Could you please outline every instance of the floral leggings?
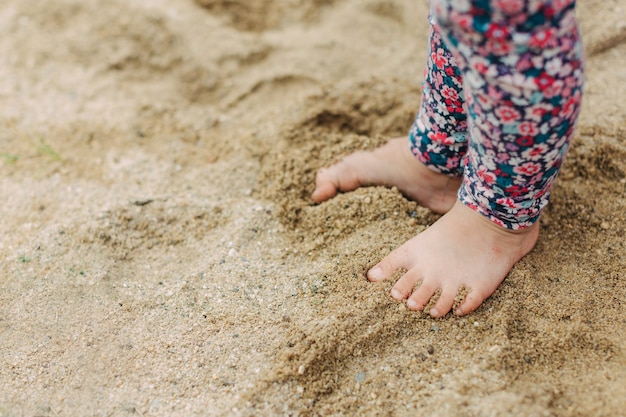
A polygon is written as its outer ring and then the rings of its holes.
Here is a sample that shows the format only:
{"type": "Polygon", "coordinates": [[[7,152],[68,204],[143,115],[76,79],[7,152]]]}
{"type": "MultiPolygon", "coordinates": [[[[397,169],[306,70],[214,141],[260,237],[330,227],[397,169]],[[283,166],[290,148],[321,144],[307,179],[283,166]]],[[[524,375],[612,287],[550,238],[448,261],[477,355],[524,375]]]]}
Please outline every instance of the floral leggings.
{"type": "Polygon", "coordinates": [[[581,104],[583,77],[582,48],[574,10],[576,0],[431,0],[429,56],[423,86],[420,110],[409,134],[411,150],[420,161],[439,173],[464,177],[458,198],[462,203],[507,229],[523,229],[535,223],[549,200],[549,192],[567,152],[581,104]]]}

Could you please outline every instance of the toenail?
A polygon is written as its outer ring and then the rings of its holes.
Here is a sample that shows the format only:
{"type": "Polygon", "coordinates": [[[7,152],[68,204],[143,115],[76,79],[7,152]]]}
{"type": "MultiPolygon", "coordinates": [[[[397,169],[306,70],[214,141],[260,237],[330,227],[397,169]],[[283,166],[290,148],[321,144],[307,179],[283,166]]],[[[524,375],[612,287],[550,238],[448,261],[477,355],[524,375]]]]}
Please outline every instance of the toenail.
{"type": "Polygon", "coordinates": [[[414,310],[418,308],[418,305],[416,301],[412,299],[410,299],[407,301],[407,305],[410,309],[414,309],[414,310]]]}
{"type": "Polygon", "coordinates": [[[431,308],[429,312],[429,314],[433,317],[439,317],[439,311],[435,308],[431,308]]]}
{"type": "Polygon", "coordinates": [[[380,280],[384,278],[384,275],[382,269],[378,266],[376,266],[370,270],[368,274],[368,277],[371,279],[376,280],[380,280]]]}
{"type": "Polygon", "coordinates": [[[392,297],[397,300],[401,300],[404,298],[402,293],[398,290],[394,288],[393,290],[392,288],[391,295],[392,297]]]}
{"type": "Polygon", "coordinates": [[[461,308],[459,308],[455,311],[455,315],[460,316],[461,316],[465,313],[464,312],[461,308]]]}

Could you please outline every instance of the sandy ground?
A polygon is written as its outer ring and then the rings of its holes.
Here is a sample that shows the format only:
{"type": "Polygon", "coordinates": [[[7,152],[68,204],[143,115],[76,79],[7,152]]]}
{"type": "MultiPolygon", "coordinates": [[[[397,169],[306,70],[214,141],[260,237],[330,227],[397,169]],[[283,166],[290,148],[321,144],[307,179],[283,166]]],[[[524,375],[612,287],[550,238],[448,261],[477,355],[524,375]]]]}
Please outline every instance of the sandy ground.
{"type": "Polygon", "coordinates": [[[436,216],[402,197],[396,190],[367,187],[314,207],[308,200],[316,170],[355,149],[370,148],[407,131],[417,107],[427,34],[425,2],[409,0],[0,0],[0,416],[388,415],[399,416],[626,416],[626,0],[581,0],[578,9],[588,57],[588,79],[584,107],[573,146],[542,221],[543,231],[536,249],[516,266],[494,296],[470,317],[435,320],[407,310],[388,296],[390,284],[368,284],[363,277],[367,267],[436,220],[436,216]]]}

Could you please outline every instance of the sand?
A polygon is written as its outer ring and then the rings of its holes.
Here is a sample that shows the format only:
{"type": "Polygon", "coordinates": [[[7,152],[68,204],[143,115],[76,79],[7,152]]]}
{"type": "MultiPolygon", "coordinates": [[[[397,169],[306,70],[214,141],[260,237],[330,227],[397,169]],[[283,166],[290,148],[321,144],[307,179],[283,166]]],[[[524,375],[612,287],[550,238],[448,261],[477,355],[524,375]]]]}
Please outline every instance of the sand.
{"type": "Polygon", "coordinates": [[[343,194],[319,206],[309,203],[315,172],[353,150],[372,148],[407,131],[417,108],[427,35],[426,2],[406,0],[52,0],[44,1],[0,0],[0,416],[388,415],[393,416],[626,416],[626,37],[626,0],[581,0],[578,9],[588,58],[586,95],[576,137],[542,222],[543,230],[537,247],[513,269],[501,287],[473,315],[436,320],[408,310],[388,296],[391,283],[367,284],[363,273],[384,255],[433,223],[437,216],[407,200],[397,190],[374,187],[343,194]]]}

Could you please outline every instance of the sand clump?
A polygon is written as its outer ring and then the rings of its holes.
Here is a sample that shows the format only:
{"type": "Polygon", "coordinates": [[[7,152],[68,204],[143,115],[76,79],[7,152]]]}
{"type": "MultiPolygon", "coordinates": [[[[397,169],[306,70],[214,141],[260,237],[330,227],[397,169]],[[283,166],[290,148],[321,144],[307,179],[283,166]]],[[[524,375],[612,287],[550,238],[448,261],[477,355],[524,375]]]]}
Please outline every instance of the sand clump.
{"type": "Polygon", "coordinates": [[[389,138],[405,134],[418,107],[427,32],[426,2],[365,0],[181,1],[163,0],[30,2],[1,0],[0,9],[0,177],[0,416],[109,415],[247,415],[623,416],[626,393],[626,141],[626,112],[621,104],[626,93],[624,26],[626,7],[624,0],[580,0],[579,13],[588,58],[586,96],[575,138],[544,217],[538,246],[513,269],[499,289],[472,316],[434,320],[390,299],[391,282],[370,284],[364,273],[382,257],[430,225],[439,217],[409,201],[396,189],[366,187],[317,205],[309,201],[316,171],[355,150],[376,148],[389,138]]]}

